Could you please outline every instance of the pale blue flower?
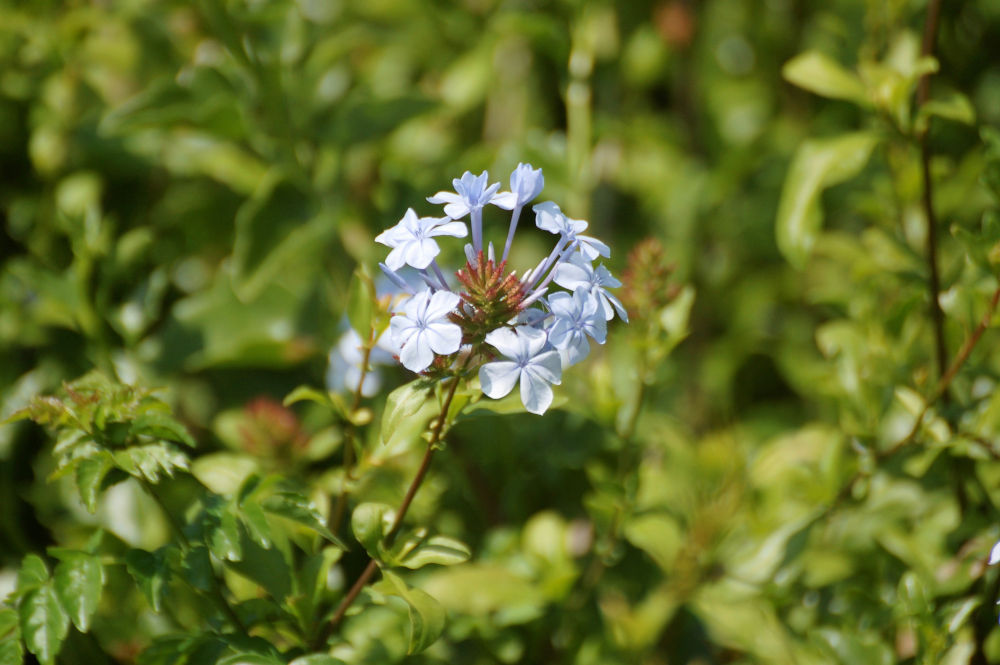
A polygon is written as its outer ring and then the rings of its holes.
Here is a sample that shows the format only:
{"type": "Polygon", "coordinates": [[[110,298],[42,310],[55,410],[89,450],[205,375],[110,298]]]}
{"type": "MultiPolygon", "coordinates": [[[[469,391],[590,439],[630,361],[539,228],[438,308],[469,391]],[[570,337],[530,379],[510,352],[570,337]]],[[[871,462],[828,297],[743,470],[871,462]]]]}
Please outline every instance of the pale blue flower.
{"type": "Polygon", "coordinates": [[[992,547],[991,551],[988,564],[990,565],[994,565],[1000,561],[1000,542],[998,542],[992,547]]]}
{"type": "Polygon", "coordinates": [[[536,214],[536,226],[551,233],[560,235],[571,247],[578,247],[585,257],[590,260],[594,260],[599,256],[610,257],[610,247],[601,241],[591,236],[582,235],[582,231],[586,230],[588,223],[583,220],[578,220],[570,218],[563,213],[557,204],[551,201],[538,204],[532,207],[536,214]]]}
{"type": "Polygon", "coordinates": [[[582,361],[589,353],[590,347],[588,336],[600,344],[606,342],[607,324],[600,311],[598,299],[585,288],[579,288],[572,294],[560,292],[552,294],[548,299],[548,305],[555,319],[548,333],[549,342],[557,349],[564,353],[569,365],[582,361]]]}
{"type": "Polygon", "coordinates": [[[485,364],[479,369],[479,378],[483,392],[490,398],[499,399],[510,393],[516,383],[520,382],[520,396],[525,409],[531,413],[542,415],[549,407],[554,399],[551,384],[561,384],[561,365],[558,352],[547,347],[546,335],[543,331],[525,326],[519,326],[515,329],[503,328],[492,331],[486,337],[486,342],[494,347],[507,359],[485,364]]]}
{"type": "Polygon", "coordinates": [[[461,345],[462,332],[460,327],[448,319],[448,315],[459,305],[460,298],[457,294],[445,291],[432,292],[424,289],[403,303],[400,312],[393,316],[390,322],[390,332],[393,343],[400,349],[399,358],[404,367],[418,373],[424,371],[434,360],[435,354],[448,355],[457,351],[461,345]]]}
{"type": "Polygon", "coordinates": [[[533,169],[530,164],[519,163],[510,176],[510,192],[499,192],[491,202],[498,207],[508,210],[522,207],[536,198],[544,188],[544,179],[541,169],[533,169]]]}
{"type": "MultiPolygon", "coordinates": [[[[361,338],[355,330],[349,328],[340,338],[329,354],[326,381],[327,388],[334,392],[348,391],[352,393],[357,390],[362,376],[362,364],[364,360],[361,338]]],[[[364,374],[364,380],[361,386],[361,394],[365,397],[371,397],[377,393],[381,385],[381,376],[377,368],[380,365],[386,365],[394,363],[393,356],[399,352],[393,345],[388,334],[380,334],[368,357],[369,370],[364,374]]]]}
{"type": "Polygon", "coordinates": [[[445,204],[444,211],[446,215],[453,219],[459,219],[469,214],[472,231],[472,244],[476,252],[483,250],[482,239],[482,209],[486,204],[494,203],[498,197],[496,193],[499,188],[499,183],[488,184],[489,176],[488,172],[484,171],[477,177],[467,170],[461,178],[452,180],[455,192],[441,191],[431,197],[426,198],[429,202],[437,204],[445,204]]]}
{"type": "Polygon", "coordinates": [[[601,264],[595,270],[590,261],[579,254],[574,254],[566,261],[559,264],[555,270],[555,283],[571,291],[575,291],[579,288],[587,288],[597,297],[606,320],[610,321],[616,312],[623,321],[628,322],[627,312],[618,298],[606,289],[621,287],[621,282],[617,279],[601,264]]]}
{"type": "Polygon", "coordinates": [[[421,270],[427,268],[441,250],[433,237],[445,235],[462,238],[468,233],[464,223],[450,221],[449,217],[439,218],[419,218],[411,207],[397,225],[384,231],[376,237],[375,241],[392,248],[385,262],[389,269],[393,271],[400,269],[405,264],[421,270]]]}
{"type": "Polygon", "coordinates": [[[460,219],[473,211],[481,211],[484,206],[494,202],[498,197],[496,193],[501,183],[487,184],[489,177],[488,172],[484,171],[477,177],[467,170],[460,179],[453,179],[454,192],[441,191],[426,199],[430,202],[437,204],[445,204],[444,211],[446,215],[452,219],[460,219]]]}
{"type": "Polygon", "coordinates": [[[498,207],[512,211],[511,219],[502,257],[502,261],[507,259],[523,206],[536,198],[544,186],[544,180],[541,169],[532,169],[531,164],[519,163],[511,175],[510,181],[511,191],[507,192],[501,192],[494,197],[493,203],[498,207]]]}

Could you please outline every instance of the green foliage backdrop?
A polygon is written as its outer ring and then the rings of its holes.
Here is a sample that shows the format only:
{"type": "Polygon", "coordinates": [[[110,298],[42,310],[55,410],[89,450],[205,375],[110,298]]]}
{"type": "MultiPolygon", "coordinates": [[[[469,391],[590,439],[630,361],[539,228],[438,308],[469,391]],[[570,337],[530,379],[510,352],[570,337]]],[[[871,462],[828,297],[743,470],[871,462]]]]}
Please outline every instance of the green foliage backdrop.
{"type": "MultiPolygon", "coordinates": [[[[0,429],[0,600],[0,664],[41,663],[602,663],[982,663],[999,661],[998,576],[986,561],[1000,534],[1000,355],[994,351],[1000,239],[1000,7],[992,0],[946,3],[899,0],[534,1],[530,0],[112,0],[0,2],[0,417],[15,419],[0,429]],[[421,434],[438,408],[401,369],[382,369],[382,394],[359,401],[324,390],[329,353],[345,329],[375,320],[351,275],[385,258],[374,237],[461,174],[487,169],[499,181],[521,160],[545,169],[546,194],[613,247],[610,268],[624,278],[631,323],[613,323],[608,342],[562,383],[558,408],[540,418],[458,393],[455,419],[399,535],[386,534],[386,506],[398,506],[424,447],[421,434]],[[371,554],[385,571],[334,632],[329,617],[371,554]],[[351,519],[334,518],[349,487],[351,519]]],[[[526,231],[512,258],[530,266],[548,251],[541,235],[526,231]]]]}

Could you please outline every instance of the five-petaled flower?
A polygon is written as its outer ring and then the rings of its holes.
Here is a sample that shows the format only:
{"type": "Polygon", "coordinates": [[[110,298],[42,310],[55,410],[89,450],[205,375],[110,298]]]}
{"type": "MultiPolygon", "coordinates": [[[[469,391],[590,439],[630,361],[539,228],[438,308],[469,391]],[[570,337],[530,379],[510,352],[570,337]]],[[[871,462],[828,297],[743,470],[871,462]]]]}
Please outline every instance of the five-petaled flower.
{"type": "Polygon", "coordinates": [[[426,269],[441,251],[433,237],[445,235],[462,238],[468,234],[464,223],[451,221],[448,217],[438,218],[425,217],[419,218],[411,207],[397,225],[376,236],[375,241],[392,248],[385,262],[390,269],[397,270],[406,265],[419,269],[426,269]]]}
{"type": "Polygon", "coordinates": [[[537,414],[543,414],[552,403],[553,395],[551,384],[561,384],[561,364],[558,352],[548,346],[545,332],[524,325],[516,328],[500,328],[487,335],[486,342],[498,350],[507,360],[492,362],[482,365],[479,371],[480,384],[485,395],[495,399],[503,397],[510,393],[516,383],[520,382],[520,395],[522,403],[527,411],[537,414]]]}
{"type": "Polygon", "coordinates": [[[402,312],[395,315],[390,322],[390,330],[393,343],[400,349],[399,358],[404,367],[415,372],[422,372],[430,366],[436,354],[446,356],[456,352],[461,346],[462,333],[460,327],[448,319],[449,314],[459,305],[460,297],[456,294],[445,291],[432,292],[428,289],[420,292],[405,301],[402,312]]]}
{"type": "Polygon", "coordinates": [[[624,322],[628,322],[627,312],[619,299],[607,289],[621,287],[621,282],[612,275],[602,263],[596,268],[580,254],[572,256],[556,268],[554,280],[556,284],[572,291],[582,288],[588,289],[596,296],[599,301],[605,320],[610,321],[616,312],[624,322]]]}
{"type": "Polygon", "coordinates": [[[590,236],[582,235],[582,231],[586,230],[589,224],[585,221],[573,219],[566,216],[555,202],[546,202],[532,206],[536,214],[536,227],[561,236],[561,241],[567,244],[570,249],[578,247],[588,260],[594,260],[599,256],[610,257],[610,247],[596,238],[590,236]]]}
{"type": "Polygon", "coordinates": [[[607,323],[599,309],[599,301],[586,289],[577,289],[572,295],[566,292],[557,292],[548,297],[548,306],[556,319],[549,330],[549,341],[556,348],[565,353],[569,365],[575,364],[581,361],[588,355],[590,348],[588,335],[601,345],[606,341],[607,323]]]}

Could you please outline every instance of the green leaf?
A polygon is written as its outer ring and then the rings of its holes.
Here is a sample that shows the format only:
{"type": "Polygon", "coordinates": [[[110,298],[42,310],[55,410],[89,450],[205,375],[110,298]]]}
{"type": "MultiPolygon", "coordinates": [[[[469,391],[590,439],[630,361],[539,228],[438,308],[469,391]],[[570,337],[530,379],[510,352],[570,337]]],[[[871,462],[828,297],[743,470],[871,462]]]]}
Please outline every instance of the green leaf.
{"type": "Polygon", "coordinates": [[[282,602],[292,591],[292,572],[288,563],[276,547],[262,547],[257,541],[245,536],[241,541],[242,557],[239,561],[230,561],[226,562],[227,567],[246,577],[262,587],[275,601],[282,602]]]}
{"type": "Polygon", "coordinates": [[[864,663],[874,665],[889,665],[896,661],[891,647],[880,640],[878,635],[873,632],[859,634],[827,628],[820,628],[815,632],[828,646],[839,662],[846,663],[864,663]]]}
{"type": "Polygon", "coordinates": [[[346,312],[351,326],[364,343],[371,339],[374,326],[374,317],[376,309],[376,289],[371,276],[366,266],[362,264],[355,270],[348,288],[348,300],[346,312]]]}
{"type": "Polygon", "coordinates": [[[820,204],[820,195],[825,188],[849,179],[861,171],[880,137],[871,132],[857,132],[830,139],[805,141],[800,147],[793,158],[782,192],[776,222],[776,233],[778,247],[787,260],[797,267],[801,267],[809,256],[820,230],[822,219],[820,204]]]}
{"type": "Polygon", "coordinates": [[[105,450],[99,455],[85,458],[78,461],[75,468],[75,476],[78,490],[81,500],[88,511],[93,514],[96,510],[98,498],[105,478],[114,465],[110,456],[105,450]]]}
{"type": "Polygon", "coordinates": [[[649,555],[665,571],[673,570],[676,556],[684,543],[684,532],[673,518],[667,514],[647,514],[632,516],[624,525],[624,535],[629,542],[649,555]]]}
{"type": "Polygon", "coordinates": [[[396,592],[407,604],[409,612],[410,626],[410,634],[408,650],[408,654],[420,653],[436,641],[444,631],[446,617],[446,613],[443,607],[432,597],[424,591],[413,588],[408,588],[401,578],[387,570],[383,570],[383,576],[392,586],[396,592]]]}
{"type": "MultiPolygon", "coordinates": [[[[459,420],[464,420],[487,414],[507,415],[523,413],[527,412],[523,404],[518,390],[515,390],[500,399],[494,399],[483,397],[468,405],[461,413],[459,420]]],[[[551,408],[558,408],[568,400],[560,393],[556,393],[551,408]]]]}
{"type": "Polygon", "coordinates": [[[25,645],[30,652],[34,654],[43,665],[52,665],[67,634],[70,620],[50,584],[46,584],[26,594],[19,607],[21,631],[25,645]]]}
{"type": "Polygon", "coordinates": [[[207,539],[210,550],[219,560],[239,561],[242,555],[239,524],[234,513],[235,504],[227,502],[220,507],[218,513],[208,527],[208,535],[207,539]]]}
{"type": "Polygon", "coordinates": [[[99,556],[82,553],[76,553],[66,558],[57,565],[54,575],[54,588],[59,599],[73,623],[80,632],[87,632],[90,620],[98,606],[105,581],[105,572],[99,556]]]}
{"type": "Polygon", "coordinates": [[[135,435],[142,435],[182,443],[192,448],[196,447],[196,442],[187,431],[184,426],[167,413],[159,411],[147,411],[137,416],[132,422],[131,433],[135,435]]]}
{"type": "Polygon", "coordinates": [[[248,533],[253,541],[263,548],[269,548],[273,539],[271,526],[262,507],[252,499],[241,503],[240,507],[243,519],[243,523],[247,528],[248,533]]]}
{"type": "Polygon", "coordinates": [[[23,665],[23,651],[19,625],[20,621],[17,611],[11,608],[0,607],[0,665],[23,665]]]}
{"type": "Polygon", "coordinates": [[[974,125],[976,117],[975,110],[968,97],[958,92],[953,91],[947,96],[937,97],[926,102],[920,106],[915,123],[915,128],[918,133],[926,131],[931,115],[969,125],[974,125]]]}
{"type": "Polygon", "coordinates": [[[19,619],[17,611],[13,608],[0,606],[0,638],[6,638],[14,633],[18,633],[19,627],[19,619]]]}
{"type": "Polygon", "coordinates": [[[187,470],[189,465],[189,458],[174,444],[164,441],[154,443],[129,447],[113,452],[113,458],[116,466],[134,477],[154,483],[158,483],[163,475],[171,478],[177,470],[187,470]]]}
{"type": "Polygon", "coordinates": [[[296,608],[305,625],[311,625],[315,620],[315,610],[319,605],[327,589],[327,582],[329,573],[332,567],[342,556],[343,550],[334,546],[329,546],[306,558],[304,562],[296,568],[298,598],[296,604],[296,608]]]}
{"type": "Polygon", "coordinates": [[[326,654],[317,653],[298,657],[289,663],[288,665],[344,665],[344,661],[338,659],[326,654]]]}
{"type": "Polygon", "coordinates": [[[797,86],[824,97],[849,101],[865,106],[871,105],[864,84],[858,75],[846,69],[831,58],[817,51],[807,51],[796,56],[785,64],[781,72],[785,79],[797,86]]]}
{"type": "MultiPolygon", "coordinates": [[[[430,392],[427,388],[425,382],[419,379],[394,389],[388,397],[382,421],[381,440],[383,444],[390,444],[398,430],[403,429],[404,422],[409,428],[416,424],[414,416],[429,399],[430,392]]],[[[422,418],[420,424],[422,430],[425,422],[422,418]]]]}
{"type": "Polygon", "coordinates": [[[200,456],[191,463],[191,473],[204,485],[213,492],[220,495],[231,495],[253,474],[260,470],[258,460],[246,454],[226,452],[218,452],[200,456]]]}
{"type": "Polygon", "coordinates": [[[218,661],[217,665],[285,665],[283,661],[272,656],[256,653],[240,653],[224,658],[218,661]]]}
{"type": "Polygon", "coordinates": [[[278,621],[292,621],[293,617],[271,598],[251,598],[236,605],[234,609],[241,622],[248,628],[260,624],[272,624],[278,621]]]}
{"type": "Polygon", "coordinates": [[[208,548],[197,544],[185,552],[181,564],[181,569],[185,580],[193,587],[202,591],[210,591],[214,585],[214,573],[208,548]]]}
{"type": "Polygon", "coordinates": [[[49,578],[49,570],[43,559],[37,555],[33,554],[28,554],[22,561],[18,571],[16,588],[19,593],[24,593],[42,586],[49,578]]]}
{"type": "Polygon", "coordinates": [[[248,301],[254,300],[285,270],[294,263],[301,262],[304,255],[323,247],[335,228],[326,218],[315,219],[314,197],[279,176],[270,175],[263,186],[239,210],[236,217],[236,233],[233,250],[232,287],[241,300],[248,301]]]}
{"type": "Polygon", "coordinates": [[[453,565],[466,562],[471,556],[471,552],[465,544],[455,539],[438,535],[422,541],[397,559],[398,565],[412,569],[416,569],[430,564],[447,565],[453,565]]]}
{"type": "Polygon", "coordinates": [[[261,504],[262,508],[267,512],[296,522],[306,526],[319,534],[324,538],[346,550],[346,546],[335,536],[327,528],[321,515],[311,500],[297,492],[289,490],[282,490],[266,498],[261,504]]]}
{"type": "Polygon", "coordinates": [[[168,559],[174,546],[166,545],[153,552],[137,549],[132,549],[127,552],[125,558],[127,570],[146,597],[154,611],[159,612],[162,607],[162,601],[164,592],[171,575],[168,559]]]}
{"type": "Polygon", "coordinates": [[[329,131],[325,132],[324,138],[335,142],[349,144],[376,139],[399,127],[405,121],[422,113],[435,106],[435,102],[422,97],[410,96],[372,100],[356,94],[339,103],[332,123],[328,124],[329,131]]]}
{"type": "Polygon", "coordinates": [[[376,557],[380,554],[379,546],[385,535],[391,527],[394,516],[394,511],[389,505],[371,502],[365,502],[357,506],[352,513],[351,522],[352,530],[356,538],[371,556],[376,557]]]}
{"type": "Polygon", "coordinates": [[[180,665],[188,662],[187,657],[198,642],[201,636],[193,635],[166,635],[154,638],[153,643],[141,652],[136,659],[137,665],[180,665]]]}
{"type": "Polygon", "coordinates": [[[328,393],[307,385],[302,385],[297,387],[284,398],[283,405],[287,406],[304,401],[310,401],[321,405],[328,408],[335,408],[328,393]]]}

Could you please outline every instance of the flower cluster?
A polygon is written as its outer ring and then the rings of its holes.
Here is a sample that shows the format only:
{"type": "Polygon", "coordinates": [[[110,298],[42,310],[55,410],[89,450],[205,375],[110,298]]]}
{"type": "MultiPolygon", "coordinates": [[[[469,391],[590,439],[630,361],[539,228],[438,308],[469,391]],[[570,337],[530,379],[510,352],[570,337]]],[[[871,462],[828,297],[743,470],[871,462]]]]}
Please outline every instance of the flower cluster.
{"type": "Polygon", "coordinates": [[[490,184],[487,171],[476,176],[469,172],[453,182],[454,192],[438,192],[427,201],[444,205],[442,217],[420,217],[410,208],[397,225],[376,236],[376,241],[392,249],[380,268],[398,288],[409,295],[392,318],[389,333],[401,364],[413,372],[464,371],[477,367],[483,394],[496,399],[508,395],[517,384],[524,407],[532,413],[543,414],[553,401],[552,385],[560,383],[563,369],[586,358],[592,342],[605,343],[608,323],[616,314],[627,322],[627,314],[619,299],[608,290],[622,285],[597,259],[610,256],[610,248],[600,240],[583,234],[589,223],[566,216],[553,201],[533,205],[536,226],[557,236],[553,250],[536,266],[520,274],[507,270],[507,260],[522,211],[540,194],[544,183],[542,171],[520,163],[510,176],[510,191],[499,191],[500,183],[490,184]],[[466,264],[449,279],[436,261],[440,248],[435,238],[445,236],[464,238],[470,235],[463,220],[468,217],[472,242],[465,245],[466,264]],[[492,242],[484,242],[483,211],[489,205],[511,212],[505,243],[498,259],[492,242]],[[405,277],[401,270],[416,270],[421,286],[415,289],[405,277]]]}

